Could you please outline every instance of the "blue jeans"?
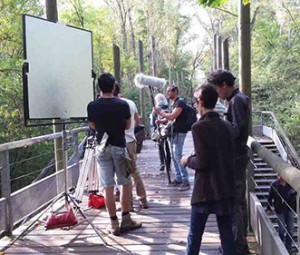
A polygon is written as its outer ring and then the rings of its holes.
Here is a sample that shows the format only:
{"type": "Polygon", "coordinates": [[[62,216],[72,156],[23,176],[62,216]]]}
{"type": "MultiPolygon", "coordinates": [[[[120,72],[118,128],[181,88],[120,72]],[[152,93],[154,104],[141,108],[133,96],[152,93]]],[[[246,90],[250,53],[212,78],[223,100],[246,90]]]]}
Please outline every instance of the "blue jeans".
{"type": "Polygon", "coordinates": [[[292,241],[294,226],[294,214],[293,212],[289,210],[289,211],[282,213],[276,213],[277,217],[278,217],[279,235],[285,246],[287,250],[291,250],[292,245],[292,241]],[[287,234],[286,232],[287,229],[287,234]]]}
{"type": "MultiPolygon", "coordinates": [[[[202,238],[204,231],[205,227],[209,214],[197,212],[197,206],[192,206],[191,217],[190,227],[188,235],[186,248],[185,255],[194,255],[199,254],[202,238]]],[[[235,243],[232,230],[232,215],[220,215],[216,215],[220,235],[221,243],[223,251],[223,255],[236,255],[235,243]]]]}
{"type": "Polygon", "coordinates": [[[171,151],[174,165],[175,169],[175,176],[177,182],[185,181],[189,183],[188,177],[188,173],[186,167],[182,166],[180,162],[180,161],[182,157],[183,147],[186,136],[186,133],[176,133],[171,139],[171,151]]]}

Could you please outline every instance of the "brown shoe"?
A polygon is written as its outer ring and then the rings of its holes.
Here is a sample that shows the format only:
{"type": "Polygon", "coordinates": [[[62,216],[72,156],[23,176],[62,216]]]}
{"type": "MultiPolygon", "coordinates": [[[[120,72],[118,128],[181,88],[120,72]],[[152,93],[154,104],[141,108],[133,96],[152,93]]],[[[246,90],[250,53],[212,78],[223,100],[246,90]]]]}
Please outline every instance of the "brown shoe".
{"type": "Polygon", "coordinates": [[[121,231],[120,230],[119,223],[118,219],[116,220],[111,220],[111,223],[107,226],[106,231],[110,234],[112,234],[116,236],[120,235],[121,231]]]}
{"type": "Polygon", "coordinates": [[[128,215],[122,216],[121,227],[121,232],[124,233],[122,232],[127,232],[135,229],[140,228],[142,227],[142,223],[140,222],[135,221],[131,218],[130,214],[126,214],[128,215]]]}

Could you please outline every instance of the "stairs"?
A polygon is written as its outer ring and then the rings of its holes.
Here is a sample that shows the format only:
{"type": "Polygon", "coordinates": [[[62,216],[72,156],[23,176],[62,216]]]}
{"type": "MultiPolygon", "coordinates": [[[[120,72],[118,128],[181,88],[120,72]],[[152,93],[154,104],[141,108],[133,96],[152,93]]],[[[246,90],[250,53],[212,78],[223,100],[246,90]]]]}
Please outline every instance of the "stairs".
{"type": "MultiPolygon", "coordinates": [[[[255,153],[254,155],[253,162],[255,166],[254,169],[255,191],[257,197],[260,201],[265,211],[267,207],[267,200],[271,183],[277,179],[276,175],[277,175],[275,171],[255,153]]],[[[280,156],[275,144],[270,138],[260,137],[256,137],[256,139],[261,145],[270,150],[277,155],[280,156]]],[[[276,214],[272,214],[274,215],[268,216],[274,227],[277,231],[278,226],[276,214]]],[[[295,216],[294,240],[297,243],[297,220],[295,216]]]]}

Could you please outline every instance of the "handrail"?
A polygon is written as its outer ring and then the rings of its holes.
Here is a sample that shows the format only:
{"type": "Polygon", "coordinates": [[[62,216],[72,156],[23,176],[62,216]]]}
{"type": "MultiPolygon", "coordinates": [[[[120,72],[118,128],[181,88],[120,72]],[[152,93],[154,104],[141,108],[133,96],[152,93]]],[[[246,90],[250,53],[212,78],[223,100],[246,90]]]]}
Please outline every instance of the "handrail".
{"type": "MultiPolygon", "coordinates": [[[[14,225],[15,224],[25,217],[32,214],[32,212],[43,206],[50,201],[60,193],[63,192],[63,186],[61,180],[63,180],[62,171],[58,171],[51,175],[21,189],[13,193],[11,187],[11,178],[10,169],[11,163],[9,157],[11,150],[24,147],[38,143],[46,142],[52,140],[63,137],[63,132],[56,132],[58,133],[48,134],[36,137],[0,144],[0,157],[1,189],[3,198],[0,199],[0,211],[4,212],[0,219],[0,235],[2,231],[10,236],[14,225]],[[30,203],[25,203],[26,205],[20,210],[15,210],[24,198],[31,198],[30,203]],[[47,188],[47,192],[41,192],[46,186],[47,188]],[[39,196],[35,196],[30,194],[42,194],[39,196]]],[[[70,187],[76,185],[80,164],[80,155],[78,145],[78,133],[87,131],[90,129],[86,126],[67,131],[67,136],[71,136],[70,140],[68,139],[74,150],[72,161],[72,165],[67,168],[67,171],[71,173],[68,180],[68,186],[70,187]]]]}
{"type": "Polygon", "coordinates": [[[247,145],[261,158],[276,172],[282,176],[300,195],[300,170],[297,168],[286,162],[280,157],[273,153],[269,150],[261,145],[260,143],[250,136],[249,135],[247,145]]]}
{"type": "MultiPolygon", "coordinates": [[[[44,142],[49,140],[53,140],[59,138],[60,138],[63,136],[62,132],[56,132],[58,133],[49,134],[36,137],[32,138],[29,138],[17,141],[0,144],[0,152],[6,151],[31,145],[37,143],[44,142]]],[[[89,128],[87,127],[82,127],[78,128],[68,131],[70,134],[74,134],[89,130],[89,128]]]]}
{"type": "Polygon", "coordinates": [[[247,145],[264,161],[287,182],[298,193],[297,200],[297,218],[298,224],[297,235],[299,238],[300,234],[300,217],[299,205],[300,183],[300,172],[299,168],[297,168],[286,162],[280,157],[273,153],[271,151],[264,147],[257,141],[250,136],[249,135],[247,145]]]}
{"type": "MultiPolygon", "coordinates": [[[[270,116],[275,127],[279,137],[283,145],[284,146],[291,164],[300,169],[300,158],[297,153],[294,147],[285,133],[285,132],[281,126],[274,113],[270,111],[262,111],[261,114],[269,115],[270,116]]],[[[263,116],[261,116],[261,123],[263,126],[263,116]]]]}

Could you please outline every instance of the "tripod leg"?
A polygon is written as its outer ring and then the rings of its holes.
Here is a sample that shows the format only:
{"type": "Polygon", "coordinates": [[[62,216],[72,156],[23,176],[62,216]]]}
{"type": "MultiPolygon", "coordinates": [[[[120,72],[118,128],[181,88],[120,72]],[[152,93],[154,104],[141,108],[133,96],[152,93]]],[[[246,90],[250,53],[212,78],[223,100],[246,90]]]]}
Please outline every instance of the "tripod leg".
{"type": "Polygon", "coordinates": [[[171,169],[171,156],[168,140],[166,139],[164,139],[164,145],[166,162],[166,169],[169,181],[169,184],[171,184],[171,179],[170,175],[171,169]]]}
{"type": "Polygon", "coordinates": [[[109,245],[102,236],[102,235],[104,232],[100,230],[100,232],[95,226],[87,217],[78,204],[75,199],[68,194],[67,195],[70,200],[74,204],[76,208],[80,213],[82,216],[94,230],[96,233],[98,235],[105,245],[109,245]]]}
{"type": "Polygon", "coordinates": [[[159,145],[162,149],[161,150],[163,158],[164,163],[166,167],[166,170],[168,179],[168,183],[171,184],[171,180],[170,173],[167,163],[168,164],[165,151],[164,146],[164,141],[165,140],[161,139],[160,138],[159,145]]]}
{"type": "Polygon", "coordinates": [[[61,198],[62,198],[64,194],[61,194],[55,198],[50,204],[50,205],[46,207],[46,209],[42,211],[36,220],[35,220],[26,228],[17,236],[5,247],[3,247],[0,251],[3,252],[13,245],[16,241],[22,237],[35,223],[39,221],[39,220],[44,214],[46,212],[50,209],[49,208],[61,198]]]}

